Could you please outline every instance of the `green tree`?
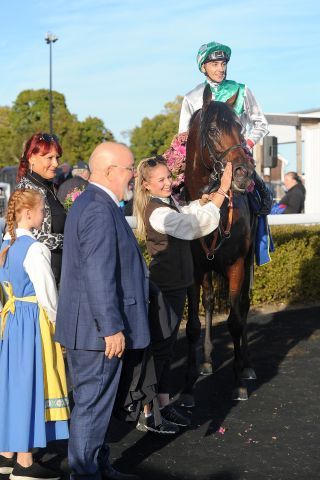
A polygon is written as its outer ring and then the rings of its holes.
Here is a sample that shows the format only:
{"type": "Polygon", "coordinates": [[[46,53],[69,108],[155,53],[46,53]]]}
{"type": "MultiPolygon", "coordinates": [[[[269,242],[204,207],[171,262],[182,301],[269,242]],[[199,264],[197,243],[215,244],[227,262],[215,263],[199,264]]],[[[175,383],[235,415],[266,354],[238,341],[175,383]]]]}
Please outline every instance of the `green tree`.
{"type": "Polygon", "coordinates": [[[0,107],[0,167],[6,165],[13,155],[12,147],[13,135],[13,131],[10,124],[10,107],[0,107]]]}
{"type": "Polygon", "coordinates": [[[129,133],[131,148],[135,156],[137,162],[138,162],[145,158],[159,154],[163,154],[169,147],[174,136],[178,132],[179,116],[182,101],[182,97],[178,96],[174,101],[165,104],[163,112],[150,119],[146,117],[142,121],[140,126],[135,128],[129,133]]]}
{"type": "Polygon", "coordinates": [[[106,128],[102,120],[96,117],[87,117],[83,122],[79,122],[79,140],[78,158],[79,160],[88,161],[91,154],[96,145],[104,141],[114,141],[114,137],[111,131],[106,128]]]}
{"type": "MultiPolygon", "coordinates": [[[[22,149],[22,144],[33,134],[37,132],[48,132],[49,128],[49,91],[44,88],[39,90],[26,90],[20,93],[16,99],[11,110],[10,119],[12,128],[15,133],[14,138],[14,150],[19,152],[19,156],[22,149]]],[[[53,105],[53,119],[54,133],[59,137],[63,150],[63,160],[74,164],[77,160],[77,143],[79,139],[79,127],[77,117],[69,112],[66,103],[64,95],[58,92],[52,91],[53,105]]]]}
{"type": "MultiPolygon", "coordinates": [[[[13,104],[12,108],[6,107],[0,107],[0,165],[11,165],[18,162],[23,148],[23,143],[33,134],[37,132],[49,132],[49,91],[45,89],[38,90],[26,90],[20,93],[13,104]]],[[[89,117],[82,122],[78,120],[76,115],[72,114],[68,109],[64,95],[53,90],[53,121],[54,133],[59,137],[63,150],[63,156],[62,161],[67,162],[72,165],[80,159],[87,160],[95,145],[104,140],[113,140],[113,135],[105,126],[101,119],[94,117],[89,117]]]]}

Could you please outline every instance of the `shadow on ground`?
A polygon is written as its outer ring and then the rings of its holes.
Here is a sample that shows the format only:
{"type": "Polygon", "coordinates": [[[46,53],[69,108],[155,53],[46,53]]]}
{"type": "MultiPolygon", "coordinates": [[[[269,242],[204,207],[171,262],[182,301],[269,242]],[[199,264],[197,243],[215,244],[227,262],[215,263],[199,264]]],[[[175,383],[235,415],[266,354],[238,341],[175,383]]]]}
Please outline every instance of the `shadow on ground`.
{"type": "MultiPolygon", "coordinates": [[[[318,378],[320,366],[319,343],[320,306],[301,309],[283,311],[266,315],[250,316],[248,324],[248,334],[251,355],[258,379],[249,383],[249,400],[245,402],[232,402],[231,397],[233,382],[232,362],[233,349],[226,322],[219,323],[214,329],[214,359],[215,371],[213,375],[199,378],[195,388],[196,408],[186,413],[192,418],[192,427],[176,436],[160,436],[138,432],[132,425],[113,420],[110,431],[111,458],[115,467],[122,471],[139,473],[143,479],[254,480],[272,479],[277,480],[314,480],[319,467],[318,452],[319,396],[320,392],[318,378]]],[[[185,354],[187,347],[184,331],[182,329],[175,353],[173,368],[173,395],[182,391],[185,373],[185,354]]],[[[54,442],[44,451],[39,451],[38,456],[50,466],[66,471],[67,442],[54,442]]]]}

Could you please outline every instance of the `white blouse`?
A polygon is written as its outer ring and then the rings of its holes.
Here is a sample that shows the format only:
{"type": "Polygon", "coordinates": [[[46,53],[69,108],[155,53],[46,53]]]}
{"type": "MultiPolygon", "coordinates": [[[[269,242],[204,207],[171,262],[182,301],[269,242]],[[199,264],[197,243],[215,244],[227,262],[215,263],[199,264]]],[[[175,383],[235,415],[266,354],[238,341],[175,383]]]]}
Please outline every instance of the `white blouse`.
{"type": "MultiPolygon", "coordinates": [[[[57,304],[58,298],[56,285],[51,266],[51,254],[48,248],[42,243],[36,241],[29,248],[23,263],[23,266],[31,281],[34,287],[38,302],[46,311],[51,322],[55,323],[56,318],[57,304]]],[[[29,230],[18,228],[16,231],[16,237],[27,235],[34,238],[29,230]]],[[[6,233],[4,240],[10,240],[10,234],[6,233]]]]}
{"type": "Polygon", "coordinates": [[[155,209],[150,216],[149,220],[153,229],[160,233],[170,235],[176,238],[187,240],[191,240],[203,237],[214,231],[218,227],[220,218],[220,209],[211,202],[201,206],[198,200],[190,202],[188,205],[182,207],[173,199],[175,205],[179,211],[178,212],[169,207],[164,206],[155,209]]]}

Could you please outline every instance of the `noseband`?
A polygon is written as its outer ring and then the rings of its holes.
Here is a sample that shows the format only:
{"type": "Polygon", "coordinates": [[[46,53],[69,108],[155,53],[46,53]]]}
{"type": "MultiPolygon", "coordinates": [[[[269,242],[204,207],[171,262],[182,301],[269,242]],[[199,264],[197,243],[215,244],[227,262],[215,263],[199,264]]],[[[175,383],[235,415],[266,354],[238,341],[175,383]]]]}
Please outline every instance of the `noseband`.
{"type": "Polygon", "coordinates": [[[240,144],[236,144],[230,147],[225,150],[217,157],[214,152],[211,145],[207,140],[206,136],[202,134],[201,147],[201,159],[202,163],[206,169],[210,171],[210,180],[214,181],[218,180],[222,173],[224,169],[224,165],[222,161],[229,153],[239,148],[243,149],[243,146],[240,144]],[[210,161],[210,165],[207,165],[204,159],[203,152],[206,147],[208,150],[210,161]]]}

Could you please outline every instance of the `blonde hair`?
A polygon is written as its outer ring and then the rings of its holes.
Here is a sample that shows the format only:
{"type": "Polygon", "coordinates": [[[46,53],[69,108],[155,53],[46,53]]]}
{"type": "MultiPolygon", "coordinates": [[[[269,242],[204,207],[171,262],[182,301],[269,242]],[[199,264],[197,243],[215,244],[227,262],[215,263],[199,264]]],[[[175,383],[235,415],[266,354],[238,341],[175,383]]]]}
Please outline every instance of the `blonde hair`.
{"type": "Polygon", "coordinates": [[[7,230],[11,237],[9,245],[3,249],[0,253],[0,266],[3,266],[5,262],[9,248],[12,246],[16,239],[16,226],[19,221],[21,216],[21,212],[25,209],[32,209],[36,207],[43,197],[41,193],[35,190],[31,189],[18,189],[11,194],[8,204],[6,216],[6,222],[7,230]]]}
{"type": "Polygon", "coordinates": [[[145,216],[146,208],[149,202],[151,196],[149,191],[145,187],[143,183],[149,179],[150,173],[155,166],[159,165],[167,165],[164,157],[158,155],[158,156],[145,159],[140,162],[137,168],[137,174],[135,179],[134,196],[133,210],[133,214],[136,218],[137,224],[136,232],[139,239],[145,240],[146,238],[145,216]]]}

